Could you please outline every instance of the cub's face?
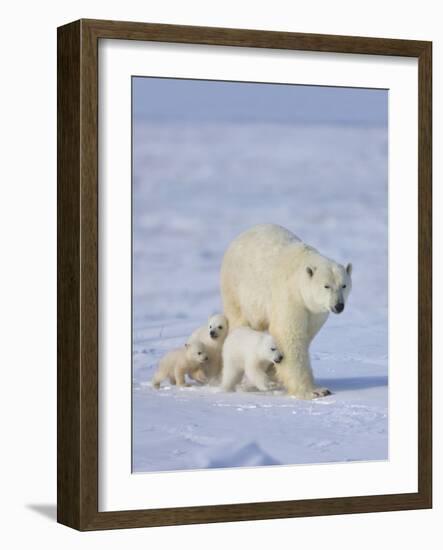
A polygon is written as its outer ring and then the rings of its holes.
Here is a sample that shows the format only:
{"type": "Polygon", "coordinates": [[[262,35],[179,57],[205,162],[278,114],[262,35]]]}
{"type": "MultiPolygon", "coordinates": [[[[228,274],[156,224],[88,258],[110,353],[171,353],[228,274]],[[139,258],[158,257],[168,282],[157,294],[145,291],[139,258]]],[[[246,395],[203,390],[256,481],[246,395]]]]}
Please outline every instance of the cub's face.
{"type": "Polygon", "coordinates": [[[205,347],[202,343],[198,342],[188,343],[185,345],[186,349],[186,355],[188,359],[194,362],[202,364],[208,361],[208,355],[205,347]]]}
{"type": "Polygon", "coordinates": [[[345,308],[346,302],[352,287],[352,265],[348,264],[346,268],[338,264],[327,264],[319,267],[310,266],[306,266],[304,275],[305,281],[302,294],[306,305],[313,313],[330,312],[338,314],[342,312],[345,308]]]}
{"type": "Polygon", "coordinates": [[[228,331],[228,320],[224,315],[218,314],[209,318],[208,323],[208,330],[209,336],[211,340],[215,340],[223,342],[227,335],[228,331]]]}
{"type": "Polygon", "coordinates": [[[278,348],[275,341],[271,335],[268,334],[262,339],[259,352],[260,360],[264,361],[268,361],[271,363],[279,363],[284,359],[283,355],[278,348]]]}

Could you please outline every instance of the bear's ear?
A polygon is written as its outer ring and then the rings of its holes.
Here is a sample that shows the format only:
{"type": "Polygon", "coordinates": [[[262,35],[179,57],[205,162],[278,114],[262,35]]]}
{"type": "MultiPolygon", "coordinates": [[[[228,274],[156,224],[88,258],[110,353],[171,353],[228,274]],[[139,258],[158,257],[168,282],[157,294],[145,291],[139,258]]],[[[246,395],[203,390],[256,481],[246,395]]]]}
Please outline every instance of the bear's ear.
{"type": "Polygon", "coordinates": [[[352,272],[353,267],[351,263],[348,263],[346,267],[346,271],[349,276],[353,273],[352,272]]]}
{"type": "Polygon", "coordinates": [[[314,272],[313,268],[312,268],[308,266],[307,268],[306,266],[306,271],[309,276],[309,277],[313,277],[314,273],[314,272]]]}

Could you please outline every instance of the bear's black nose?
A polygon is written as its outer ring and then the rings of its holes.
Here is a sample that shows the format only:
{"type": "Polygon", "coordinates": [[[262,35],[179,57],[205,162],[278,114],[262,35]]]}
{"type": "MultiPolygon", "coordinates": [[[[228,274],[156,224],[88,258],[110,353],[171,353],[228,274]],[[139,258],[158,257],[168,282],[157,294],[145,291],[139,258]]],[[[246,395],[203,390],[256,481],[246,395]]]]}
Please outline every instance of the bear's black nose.
{"type": "Polygon", "coordinates": [[[276,363],[280,363],[283,359],[283,355],[279,355],[275,360],[276,363]]]}
{"type": "Polygon", "coordinates": [[[337,303],[334,309],[336,313],[341,313],[344,309],[344,303],[337,303]]]}
{"type": "Polygon", "coordinates": [[[210,333],[211,338],[216,338],[217,336],[216,332],[215,330],[211,330],[210,333]]]}

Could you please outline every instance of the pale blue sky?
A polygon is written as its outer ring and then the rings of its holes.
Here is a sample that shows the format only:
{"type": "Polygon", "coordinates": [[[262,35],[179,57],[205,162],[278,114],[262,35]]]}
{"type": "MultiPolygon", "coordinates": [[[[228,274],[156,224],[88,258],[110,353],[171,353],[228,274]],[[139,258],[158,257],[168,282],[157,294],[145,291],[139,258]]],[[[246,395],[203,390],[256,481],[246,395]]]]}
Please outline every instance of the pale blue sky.
{"type": "Polygon", "coordinates": [[[273,84],[171,79],[144,77],[133,77],[133,110],[135,121],[146,119],[158,120],[203,122],[208,121],[268,122],[329,124],[333,123],[383,126],[387,126],[388,114],[388,90],[273,84]]]}

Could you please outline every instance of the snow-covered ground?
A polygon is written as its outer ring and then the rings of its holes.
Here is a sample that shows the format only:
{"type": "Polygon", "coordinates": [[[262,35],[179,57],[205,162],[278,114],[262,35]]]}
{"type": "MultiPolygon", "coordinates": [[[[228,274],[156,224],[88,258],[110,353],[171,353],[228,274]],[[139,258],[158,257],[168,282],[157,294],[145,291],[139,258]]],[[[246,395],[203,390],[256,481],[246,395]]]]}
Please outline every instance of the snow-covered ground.
{"type": "Polygon", "coordinates": [[[266,124],[254,123],[150,123],[137,120],[134,129],[133,252],[133,468],[134,472],[223,467],[388,459],[387,232],[387,130],[381,127],[266,124]],[[352,293],[344,314],[331,316],[311,346],[313,368],[318,383],[331,389],[334,395],[308,402],[288,397],[279,391],[262,393],[247,391],[228,394],[211,387],[176,388],[164,385],[158,392],[148,385],[159,358],[168,350],[181,345],[194,328],[204,323],[209,315],[220,310],[219,271],[223,252],[235,235],[257,223],[274,222],[286,227],[326,255],[344,263],[350,261],[354,264],[352,293]]]}

